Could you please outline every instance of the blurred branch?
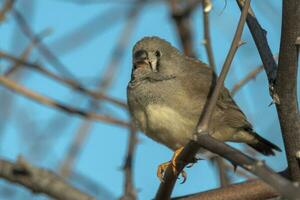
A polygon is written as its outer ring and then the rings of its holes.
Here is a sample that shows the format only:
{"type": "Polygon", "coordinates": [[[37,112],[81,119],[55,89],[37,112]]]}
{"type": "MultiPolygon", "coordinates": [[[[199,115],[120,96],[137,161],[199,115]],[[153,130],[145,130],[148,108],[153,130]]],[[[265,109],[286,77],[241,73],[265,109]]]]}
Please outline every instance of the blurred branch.
{"type": "MultiPolygon", "coordinates": [[[[51,31],[50,29],[46,29],[37,35],[38,36],[34,38],[38,40],[32,40],[29,44],[24,50],[20,56],[21,61],[22,60],[26,60],[29,55],[32,51],[34,47],[38,44],[38,42],[42,40],[42,38],[43,38],[51,33],[51,31]]],[[[21,63],[19,62],[15,62],[4,74],[4,76],[9,76],[16,72],[19,68],[21,65],[21,63]]],[[[0,58],[2,54],[0,51],[0,58]]]]}
{"type": "Polygon", "coordinates": [[[29,62],[21,58],[18,58],[8,54],[0,51],[0,57],[11,60],[17,64],[20,64],[26,67],[28,67],[37,70],[37,71],[46,75],[53,79],[58,81],[73,89],[90,96],[93,98],[98,99],[102,99],[127,109],[127,104],[121,101],[108,96],[103,93],[90,90],[84,87],[77,82],[73,80],[61,77],[49,71],[45,68],[38,64],[32,63],[29,62]]]}
{"type": "Polygon", "coordinates": [[[61,73],[62,73],[63,76],[72,78],[72,79],[76,80],[75,76],[69,71],[67,67],[65,67],[63,63],[56,57],[42,41],[40,41],[39,40],[38,36],[37,38],[36,36],[31,29],[31,28],[19,11],[18,11],[15,9],[13,9],[12,12],[15,18],[17,23],[20,27],[23,32],[31,41],[38,41],[40,42],[37,42],[37,48],[41,53],[48,61],[48,62],[52,64],[54,68],[61,73]]]}
{"type": "Polygon", "coordinates": [[[9,89],[14,91],[35,101],[40,103],[63,111],[71,114],[75,114],[85,118],[88,119],[106,122],[112,124],[128,127],[130,126],[130,124],[126,122],[112,117],[99,114],[91,112],[87,112],[76,108],[65,105],[49,98],[41,95],[30,90],[22,86],[11,80],[4,77],[5,76],[0,76],[0,82],[1,84],[9,89]]]}
{"type": "MultiPolygon", "coordinates": [[[[235,84],[231,90],[231,95],[234,96],[238,90],[239,90],[250,81],[256,78],[259,73],[265,68],[263,67],[265,66],[261,65],[257,67],[248,73],[245,77],[235,84]]],[[[274,57],[275,60],[278,60],[278,56],[276,54],[274,57]]]]}
{"type": "Polygon", "coordinates": [[[169,4],[171,12],[172,18],[174,20],[177,30],[178,36],[179,36],[182,47],[185,54],[186,55],[190,57],[196,57],[193,46],[192,30],[190,23],[190,17],[191,13],[193,10],[201,1],[197,0],[189,1],[185,1],[186,5],[184,6],[179,5],[178,1],[176,0],[169,0],[169,4]]]}
{"type": "MultiPolygon", "coordinates": [[[[143,1],[137,0],[137,4],[133,7],[129,13],[128,18],[127,24],[124,26],[124,30],[121,31],[121,35],[113,52],[111,58],[102,75],[102,78],[99,79],[97,86],[99,90],[103,91],[107,90],[112,83],[116,73],[124,52],[126,48],[126,44],[127,44],[134,29],[135,24],[137,19],[136,18],[138,15],[142,5],[143,5],[143,1]]],[[[73,140],[69,149],[67,152],[60,168],[60,170],[63,176],[68,177],[71,170],[74,164],[75,160],[83,145],[88,135],[92,125],[90,121],[83,121],[79,128],[77,133],[73,140]]],[[[90,101],[90,110],[99,110],[102,105],[94,101],[90,101]]]]}
{"type": "Polygon", "coordinates": [[[211,159],[213,164],[216,165],[219,175],[219,181],[220,187],[225,187],[229,185],[231,181],[227,173],[228,168],[226,166],[224,161],[222,157],[218,156],[215,156],[211,159]]]}
{"type": "Polygon", "coordinates": [[[291,180],[300,182],[300,117],[297,96],[297,77],[299,64],[298,60],[299,52],[299,45],[298,47],[296,41],[300,34],[300,0],[287,0],[283,1],[282,14],[282,21],[281,36],[279,58],[277,76],[275,88],[278,93],[278,96],[280,100],[280,105],[276,104],[283,138],[288,165],[288,169],[290,174],[291,180]]]}
{"type": "Polygon", "coordinates": [[[1,10],[0,11],[0,23],[5,20],[5,17],[7,13],[11,10],[15,2],[15,0],[5,0],[5,1],[1,10]]]}
{"type": "Polygon", "coordinates": [[[212,47],[210,33],[210,26],[209,15],[212,8],[212,5],[211,0],[203,0],[203,22],[204,28],[203,26],[204,34],[204,43],[206,50],[207,55],[209,62],[209,64],[213,71],[215,72],[215,67],[216,69],[212,47]]]}
{"type": "Polygon", "coordinates": [[[255,79],[258,74],[264,69],[262,64],[261,66],[257,67],[253,70],[248,73],[245,77],[235,84],[231,90],[231,95],[234,96],[238,90],[239,90],[251,80],[255,79]]]}
{"type": "Polygon", "coordinates": [[[132,122],[132,125],[130,129],[130,133],[128,142],[127,153],[124,164],[123,168],[125,176],[124,193],[120,200],[135,200],[136,198],[136,192],[134,187],[133,176],[133,166],[132,168],[133,163],[134,155],[136,147],[137,141],[137,131],[132,122]]]}
{"type": "MultiPolygon", "coordinates": [[[[280,103],[279,98],[277,92],[274,87],[275,85],[277,70],[277,65],[274,58],[268,43],[266,35],[267,32],[261,27],[258,21],[255,16],[253,11],[250,6],[251,11],[250,9],[249,13],[248,13],[246,21],[255,43],[258,50],[265,70],[268,78],[269,84],[269,89],[270,95],[275,103],[278,104],[280,103]]],[[[245,0],[236,0],[241,9],[243,5],[245,0]]]]}
{"type": "Polygon", "coordinates": [[[226,200],[250,200],[267,199],[279,196],[279,193],[267,184],[260,180],[250,180],[248,181],[231,185],[223,188],[211,190],[195,194],[180,197],[172,198],[172,200],[226,200]]]}
{"type": "Polygon", "coordinates": [[[61,178],[50,171],[43,169],[38,168],[31,165],[23,159],[18,159],[17,163],[13,163],[9,161],[4,160],[0,160],[0,177],[10,182],[19,184],[29,189],[34,193],[42,193],[46,194],[51,197],[60,200],[90,200],[94,198],[80,191],[67,183],[61,178]]]}
{"type": "Polygon", "coordinates": [[[235,165],[238,165],[254,174],[273,187],[284,196],[291,199],[296,199],[300,197],[300,192],[296,186],[295,186],[289,181],[275,172],[264,164],[263,161],[258,161],[248,156],[224,143],[215,139],[209,135],[209,123],[215,106],[220,92],[223,87],[224,81],[236,51],[240,44],[240,39],[250,5],[250,0],[246,0],[242,10],[242,12],[232,44],[225,61],[215,87],[206,107],[206,112],[204,112],[204,116],[201,117],[197,126],[197,132],[195,135],[194,139],[189,142],[178,156],[176,161],[177,171],[178,173],[174,174],[171,166],[168,167],[165,173],[163,182],[161,183],[156,195],[156,200],[164,199],[170,199],[171,193],[174,187],[178,175],[188,163],[193,161],[196,154],[201,146],[202,147],[225,158],[235,165]]]}

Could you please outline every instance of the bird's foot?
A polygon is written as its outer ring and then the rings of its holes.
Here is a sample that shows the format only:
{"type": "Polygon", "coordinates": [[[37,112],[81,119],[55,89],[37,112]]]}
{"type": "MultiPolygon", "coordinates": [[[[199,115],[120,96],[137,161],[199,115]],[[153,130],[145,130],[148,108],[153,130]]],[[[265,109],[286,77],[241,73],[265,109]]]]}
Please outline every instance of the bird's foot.
{"type": "MultiPolygon", "coordinates": [[[[185,147],[180,147],[182,148],[177,149],[174,154],[171,161],[166,162],[159,165],[157,172],[157,175],[161,182],[165,181],[163,179],[163,177],[165,172],[168,167],[171,166],[174,175],[178,175],[178,171],[177,167],[176,160],[178,156],[182,151],[184,148],[185,147]]],[[[183,178],[183,181],[180,183],[182,184],[186,181],[187,177],[187,175],[185,171],[183,169],[180,173],[183,178]]]]}

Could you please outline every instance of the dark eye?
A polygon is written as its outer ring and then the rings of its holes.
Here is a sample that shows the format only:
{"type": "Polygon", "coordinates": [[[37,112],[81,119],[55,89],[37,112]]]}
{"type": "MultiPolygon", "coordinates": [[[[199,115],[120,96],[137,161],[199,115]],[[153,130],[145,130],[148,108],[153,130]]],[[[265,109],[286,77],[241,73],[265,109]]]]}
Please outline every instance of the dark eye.
{"type": "Polygon", "coordinates": [[[157,50],[155,53],[156,58],[157,57],[161,57],[161,52],[157,50]]]}

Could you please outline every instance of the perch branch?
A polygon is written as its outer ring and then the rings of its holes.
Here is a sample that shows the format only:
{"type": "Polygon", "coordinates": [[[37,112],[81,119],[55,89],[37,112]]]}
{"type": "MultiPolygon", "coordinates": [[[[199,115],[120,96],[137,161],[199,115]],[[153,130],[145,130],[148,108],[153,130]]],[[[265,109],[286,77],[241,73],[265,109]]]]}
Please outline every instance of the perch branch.
{"type": "Polygon", "coordinates": [[[90,200],[95,199],[87,194],[80,191],[72,186],[66,182],[60,177],[48,170],[35,167],[31,165],[23,159],[19,158],[17,162],[15,163],[1,159],[0,162],[0,177],[10,182],[19,184],[29,189],[34,193],[42,193],[59,200],[90,200]]]}

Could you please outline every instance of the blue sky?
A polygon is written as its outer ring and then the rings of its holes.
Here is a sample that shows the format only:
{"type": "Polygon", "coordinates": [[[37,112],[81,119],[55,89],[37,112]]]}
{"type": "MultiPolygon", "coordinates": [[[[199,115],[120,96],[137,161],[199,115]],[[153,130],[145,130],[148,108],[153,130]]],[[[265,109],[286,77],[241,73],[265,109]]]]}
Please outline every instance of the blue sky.
{"type": "MultiPolygon", "coordinates": [[[[127,1],[88,1],[96,3],[75,3],[71,0],[50,0],[32,1],[18,0],[15,7],[21,12],[26,13],[26,19],[36,34],[50,28],[51,33],[43,40],[68,69],[85,85],[91,88],[95,88],[95,83],[101,76],[110,59],[112,52],[126,25],[126,12],[134,4],[127,1]],[[66,35],[92,19],[96,19],[92,28],[81,28],[75,35],[83,33],[90,39],[78,46],[72,46],[79,43],[78,38],[74,38],[74,43],[68,41],[70,46],[66,48],[66,35]],[[121,15],[115,23],[110,23],[109,19],[117,15],[121,15]],[[107,12],[106,17],[100,16],[107,12]]],[[[3,128],[0,153],[2,158],[15,160],[18,155],[22,155],[34,164],[56,170],[59,166],[77,130],[83,119],[57,111],[1,88],[1,93],[13,97],[13,106],[3,128]],[[32,152],[28,146],[40,144],[41,152],[32,152]],[[54,127],[48,128],[47,123],[54,118],[59,118],[58,122],[54,127]],[[46,140],[37,141],[32,137],[33,133],[40,136],[46,140]],[[55,134],[51,141],[44,135],[55,134]]],[[[121,196],[123,189],[123,174],[121,168],[126,150],[128,131],[122,128],[103,123],[93,122],[93,126],[74,167],[75,171],[87,177],[103,187],[115,198],[121,196]]],[[[118,66],[118,72],[109,91],[109,95],[126,101],[126,87],[131,73],[131,49],[135,42],[145,36],[155,35],[164,38],[172,43],[176,47],[180,48],[175,27],[169,13],[168,5],[164,2],[152,3],[147,4],[141,9],[128,45],[118,66]]],[[[279,126],[274,106],[268,106],[271,101],[268,92],[266,74],[260,73],[257,77],[236,94],[235,99],[253,125],[256,131],[266,138],[277,144],[283,149],[279,126]]],[[[152,141],[140,133],[134,166],[134,178],[140,200],[153,198],[160,182],[156,177],[157,165],[171,158],[172,152],[165,147],[152,141]]],[[[240,13],[235,1],[224,1],[216,0],[211,15],[211,26],[213,47],[218,73],[223,63],[233,36],[240,13]]],[[[60,101],[83,109],[87,109],[89,98],[70,89],[35,72],[28,70],[23,70],[22,77],[17,82],[35,91],[60,101]]],[[[268,32],[268,40],[273,53],[278,53],[279,47],[281,16],[280,11],[282,2],[278,1],[264,0],[266,1],[253,1],[252,6],[261,24],[268,32]]],[[[234,60],[225,85],[230,88],[250,71],[261,63],[259,56],[247,26],[241,38],[247,43],[239,49],[234,60]]],[[[182,195],[218,187],[217,175],[215,171],[215,167],[206,161],[202,161],[187,170],[188,178],[186,183],[176,185],[173,195],[182,195]]],[[[15,55],[19,55],[29,42],[16,24],[12,15],[7,15],[6,21],[0,25],[1,40],[0,45],[1,50],[9,52],[15,55]]],[[[192,25],[194,29],[195,48],[198,58],[207,62],[205,51],[203,44],[202,16],[201,7],[198,7],[192,17],[192,25]]],[[[281,170],[285,168],[286,164],[284,152],[270,158],[262,157],[274,170],[281,170]]],[[[55,73],[55,68],[37,51],[33,51],[30,61],[38,61],[55,73]]],[[[103,111],[123,119],[128,119],[126,112],[106,104],[103,111]]],[[[15,199],[23,199],[25,194],[35,199],[42,199],[42,196],[32,196],[25,189],[22,194],[15,196],[15,199]]],[[[5,71],[8,62],[0,61],[0,72],[5,71]]],[[[235,181],[242,180],[235,177],[235,181]]]]}

